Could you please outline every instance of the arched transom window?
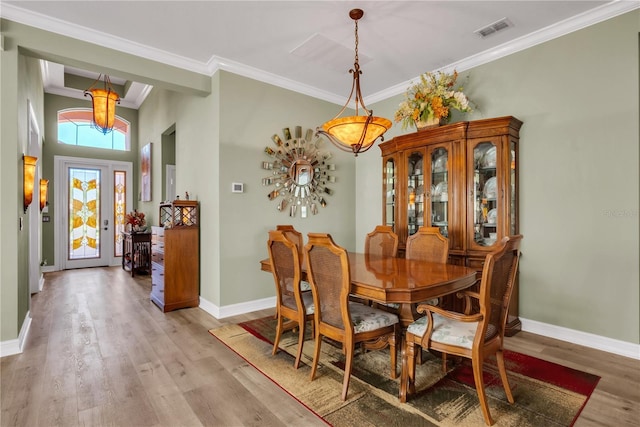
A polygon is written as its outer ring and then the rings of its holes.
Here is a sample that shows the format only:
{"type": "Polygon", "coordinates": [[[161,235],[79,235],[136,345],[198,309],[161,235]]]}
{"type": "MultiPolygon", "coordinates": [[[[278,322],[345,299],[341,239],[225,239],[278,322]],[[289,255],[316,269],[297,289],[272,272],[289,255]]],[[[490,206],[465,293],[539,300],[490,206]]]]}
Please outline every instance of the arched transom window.
{"type": "Polygon", "coordinates": [[[115,118],[115,125],[113,131],[105,134],[95,129],[92,125],[92,110],[84,108],[64,109],[58,112],[58,142],[65,144],[113,150],[130,151],[130,123],[119,116],[115,118]]]}

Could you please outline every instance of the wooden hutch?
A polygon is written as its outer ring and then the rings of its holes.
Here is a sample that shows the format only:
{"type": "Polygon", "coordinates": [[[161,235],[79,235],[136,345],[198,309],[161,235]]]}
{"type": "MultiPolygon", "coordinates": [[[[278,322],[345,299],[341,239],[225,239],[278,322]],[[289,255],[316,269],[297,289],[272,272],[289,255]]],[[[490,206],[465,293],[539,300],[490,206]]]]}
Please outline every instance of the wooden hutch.
{"type": "Polygon", "coordinates": [[[152,287],[150,298],[162,311],[166,312],[182,308],[199,307],[199,206],[197,201],[189,201],[177,200],[171,203],[161,204],[159,208],[159,226],[152,227],[152,287]]]}
{"type": "MultiPolygon", "coordinates": [[[[407,237],[414,234],[420,226],[439,227],[442,234],[450,239],[449,262],[476,268],[480,275],[486,255],[503,236],[519,234],[518,217],[518,159],[519,132],[522,122],[514,117],[503,117],[456,123],[402,135],[380,144],[383,160],[383,224],[390,225],[399,236],[399,254],[403,256],[407,237]]],[[[518,315],[518,288],[516,282],[507,325],[507,335],[512,335],[521,329],[521,324],[518,315]]],[[[447,304],[456,304],[451,297],[447,304]]]]}

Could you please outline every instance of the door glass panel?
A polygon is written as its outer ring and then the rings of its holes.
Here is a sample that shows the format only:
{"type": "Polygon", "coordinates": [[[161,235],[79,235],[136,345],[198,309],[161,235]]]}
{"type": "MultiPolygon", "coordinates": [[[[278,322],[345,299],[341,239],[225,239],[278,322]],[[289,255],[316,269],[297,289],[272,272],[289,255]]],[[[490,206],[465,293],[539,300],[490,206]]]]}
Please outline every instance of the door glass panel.
{"type": "Polygon", "coordinates": [[[394,159],[388,159],[385,164],[384,175],[385,208],[385,225],[391,226],[395,230],[395,189],[396,169],[394,159]]]}
{"type": "Polygon", "coordinates": [[[423,155],[419,152],[412,152],[407,159],[407,172],[408,177],[407,192],[407,216],[408,236],[415,234],[420,226],[423,226],[424,210],[424,180],[423,155]]]}
{"type": "Polygon", "coordinates": [[[126,171],[114,171],[114,252],[114,256],[118,257],[122,255],[122,234],[125,230],[126,197],[126,171]]]}
{"type": "Polygon", "coordinates": [[[498,208],[497,199],[499,187],[498,186],[496,170],[497,160],[497,149],[495,145],[490,142],[482,142],[474,147],[474,239],[475,243],[481,246],[491,246],[497,241],[498,219],[498,208]]]}
{"type": "Polygon", "coordinates": [[[431,197],[431,204],[430,208],[431,217],[430,219],[432,227],[439,227],[441,234],[446,237],[448,236],[448,203],[449,199],[448,178],[449,173],[448,164],[448,151],[441,147],[436,149],[432,152],[431,159],[432,164],[431,169],[431,187],[430,191],[431,197]]]}
{"type": "Polygon", "coordinates": [[[100,257],[100,186],[100,169],[91,169],[69,168],[69,259],[74,260],[100,257]]]}

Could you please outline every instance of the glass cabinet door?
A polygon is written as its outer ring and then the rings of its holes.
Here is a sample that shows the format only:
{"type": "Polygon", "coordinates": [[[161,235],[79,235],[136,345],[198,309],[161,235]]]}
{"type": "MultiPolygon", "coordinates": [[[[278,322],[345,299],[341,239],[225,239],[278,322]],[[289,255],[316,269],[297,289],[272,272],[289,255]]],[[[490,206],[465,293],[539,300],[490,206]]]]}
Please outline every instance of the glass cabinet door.
{"type": "Polygon", "coordinates": [[[419,227],[424,225],[425,192],[424,185],[424,166],[423,162],[424,156],[422,151],[415,151],[407,154],[406,159],[407,185],[407,237],[416,233],[419,227]]]}
{"type": "Polygon", "coordinates": [[[396,233],[395,224],[396,178],[397,170],[396,163],[394,158],[387,158],[384,164],[383,177],[384,210],[384,224],[393,228],[396,233]]]}
{"type": "Polygon", "coordinates": [[[429,208],[429,215],[428,219],[431,227],[439,227],[440,232],[443,236],[448,237],[449,215],[449,191],[448,187],[449,183],[449,153],[447,149],[443,147],[437,147],[430,152],[430,156],[431,162],[429,198],[430,203],[429,208]]]}
{"type": "Polygon", "coordinates": [[[498,160],[498,148],[493,141],[482,141],[473,146],[473,153],[472,173],[473,181],[471,189],[473,202],[471,215],[473,219],[473,244],[483,247],[494,245],[498,238],[498,232],[502,219],[499,214],[499,191],[501,190],[497,172],[498,160]]]}

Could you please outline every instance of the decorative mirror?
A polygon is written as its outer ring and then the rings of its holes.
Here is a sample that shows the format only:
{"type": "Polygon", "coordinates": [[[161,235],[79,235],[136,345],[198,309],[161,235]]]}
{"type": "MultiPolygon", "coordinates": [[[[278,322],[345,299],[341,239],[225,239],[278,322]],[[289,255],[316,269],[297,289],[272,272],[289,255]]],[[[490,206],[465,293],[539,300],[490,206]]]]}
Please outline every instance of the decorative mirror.
{"type": "Polygon", "coordinates": [[[324,142],[321,138],[314,136],[313,129],[307,129],[304,139],[302,135],[302,130],[301,126],[295,126],[293,138],[289,128],[283,128],[283,139],[277,133],[271,137],[275,147],[267,146],[264,151],[271,159],[262,163],[262,169],[271,171],[268,177],[263,178],[262,185],[275,187],[267,194],[269,200],[278,200],[277,208],[280,212],[288,210],[291,217],[295,217],[299,210],[301,218],[306,218],[310,214],[318,214],[318,206],[325,207],[327,203],[325,197],[333,194],[333,190],[327,187],[327,183],[335,183],[335,177],[330,173],[335,170],[335,165],[327,162],[332,157],[330,152],[321,152],[319,146],[324,142]]]}

